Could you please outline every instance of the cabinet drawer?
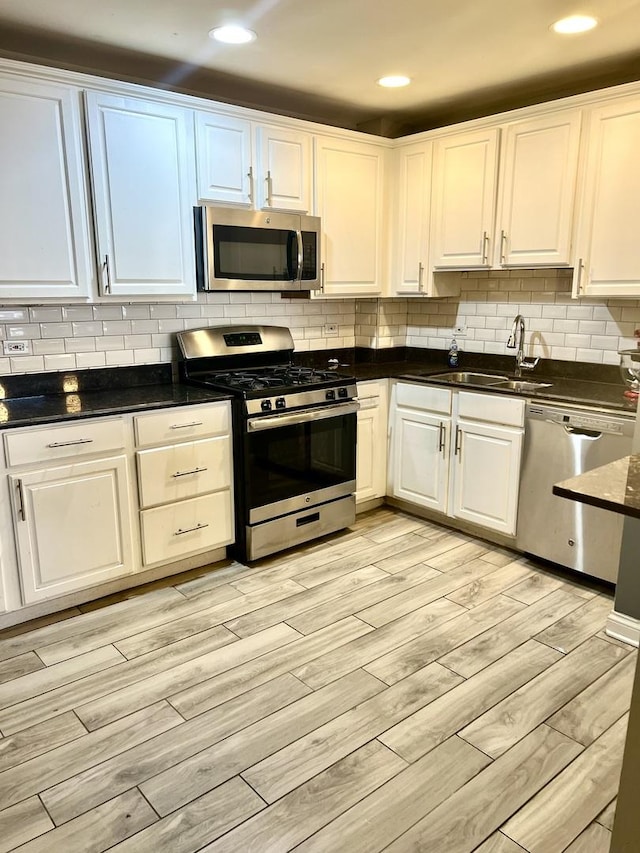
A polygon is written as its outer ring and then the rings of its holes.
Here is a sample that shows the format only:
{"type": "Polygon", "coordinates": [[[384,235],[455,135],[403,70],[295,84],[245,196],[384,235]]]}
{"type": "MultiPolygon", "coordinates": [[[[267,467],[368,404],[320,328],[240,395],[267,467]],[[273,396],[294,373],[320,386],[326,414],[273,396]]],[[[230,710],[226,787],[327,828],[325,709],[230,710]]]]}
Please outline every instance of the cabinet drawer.
{"type": "Polygon", "coordinates": [[[445,414],[451,413],[451,401],[452,395],[449,389],[438,388],[420,384],[398,383],[396,387],[396,397],[397,405],[445,414]]]}
{"type": "Polygon", "coordinates": [[[360,400],[380,397],[384,392],[386,385],[386,380],[374,380],[376,381],[357,382],[357,393],[360,400]]]}
{"type": "Polygon", "coordinates": [[[141,511],[141,528],[144,565],[178,560],[192,553],[223,546],[232,542],[232,519],[231,496],[229,490],[152,509],[141,511]]]}
{"type": "Polygon", "coordinates": [[[191,497],[230,487],[231,481],[231,451],[229,438],[225,436],[220,437],[156,448],[137,452],[138,474],[141,507],[147,507],[191,497]]]}
{"type": "Polygon", "coordinates": [[[115,417],[108,420],[84,420],[63,425],[12,431],[5,433],[4,438],[6,458],[8,466],[15,466],[50,461],[84,455],[111,452],[125,447],[126,429],[123,419],[115,417]]]}
{"type": "Polygon", "coordinates": [[[459,395],[459,403],[458,412],[460,417],[514,426],[523,426],[524,420],[525,400],[499,395],[469,393],[461,391],[459,395]]]}
{"type": "Polygon", "coordinates": [[[188,407],[180,407],[146,415],[136,416],[134,420],[137,446],[147,446],[185,441],[210,435],[229,433],[230,426],[230,407],[228,401],[219,403],[196,405],[188,407]]]}

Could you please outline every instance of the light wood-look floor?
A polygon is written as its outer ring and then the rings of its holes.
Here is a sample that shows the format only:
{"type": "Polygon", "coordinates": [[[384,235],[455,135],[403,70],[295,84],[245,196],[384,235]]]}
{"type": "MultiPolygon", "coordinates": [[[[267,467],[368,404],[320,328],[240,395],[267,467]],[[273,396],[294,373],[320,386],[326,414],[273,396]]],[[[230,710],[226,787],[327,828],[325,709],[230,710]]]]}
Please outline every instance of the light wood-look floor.
{"type": "Polygon", "coordinates": [[[549,572],[513,553],[385,508],[361,516],[351,530],[248,567],[225,563],[0,633],[0,851],[207,853],[283,851],[370,853],[381,850],[438,853],[605,853],[609,847],[635,660],[634,650],[607,638],[602,631],[613,600],[601,587],[549,572]]]}

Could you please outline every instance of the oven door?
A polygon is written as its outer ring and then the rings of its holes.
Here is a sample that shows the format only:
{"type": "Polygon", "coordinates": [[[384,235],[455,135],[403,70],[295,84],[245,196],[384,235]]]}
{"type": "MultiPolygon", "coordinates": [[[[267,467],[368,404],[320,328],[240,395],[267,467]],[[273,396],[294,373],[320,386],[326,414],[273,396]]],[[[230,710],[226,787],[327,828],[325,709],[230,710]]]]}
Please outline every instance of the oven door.
{"type": "Polygon", "coordinates": [[[255,417],[247,420],[245,439],[245,493],[249,524],[254,524],[352,494],[355,489],[356,459],[357,400],[345,403],[303,411],[255,417]]]}

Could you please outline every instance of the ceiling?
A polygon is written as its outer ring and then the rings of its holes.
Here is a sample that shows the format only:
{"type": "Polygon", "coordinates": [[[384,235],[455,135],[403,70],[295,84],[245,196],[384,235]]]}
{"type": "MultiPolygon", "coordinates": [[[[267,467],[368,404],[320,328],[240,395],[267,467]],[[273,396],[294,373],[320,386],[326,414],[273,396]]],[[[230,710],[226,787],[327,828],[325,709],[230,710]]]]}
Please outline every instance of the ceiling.
{"type": "Polygon", "coordinates": [[[0,54],[154,85],[343,126],[394,136],[640,78],[640,2],[634,0],[534,0],[393,0],[387,4],[363,0],[167,0],[0,0],[0,54]],[[207,37],[211,27],[230,22],[246,24],[258,34],[257,41],[245,46],[221,46],[207,37]],[[548,29],[556,19],[577,12],[595,15],[601,23],[594,31],[577,36],[559,36],[548,29]],[[405,89],[385,90],[375,84],[380,75],[406,73],[414,82],[405,89]]]}

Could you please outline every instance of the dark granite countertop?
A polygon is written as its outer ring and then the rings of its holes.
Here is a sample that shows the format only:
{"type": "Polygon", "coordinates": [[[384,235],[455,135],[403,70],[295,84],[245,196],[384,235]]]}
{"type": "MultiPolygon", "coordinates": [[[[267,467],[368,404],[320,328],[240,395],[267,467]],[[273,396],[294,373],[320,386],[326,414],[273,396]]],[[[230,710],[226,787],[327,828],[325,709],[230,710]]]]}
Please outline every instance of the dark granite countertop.
{"type": "Polygon", "coordinates": [[[21,427],[67,420],[203,403],[231,398],[227,395],[172,382],[171,365],[155,365],[148,368],[116,368],[58,373],[11,376],[0,377],[0,428],[21,427]]]}
{"type": "Polygon", "coordinates": [[[553,494],[632,517],[640,518],[640,455],[635,454],[594,469],[554,485],[553,494]]]}
{"type": "MultiPolygon", "coordinates": [[[[555,360],[541,360],[534,371],[523,371],[521,379],[549,383],[549,387],[523,392],[491,386],[466,385],[461,383],[442,382],[443,387],[456,388],[482,393],[502,394],[549,402],[605,408],[635,414],[637,402],[624,396],[625,385],[616,366],[568,362],[555,360]]],[[[337,359],[337,371],[351,373],[360,381],[388,378],[401,378],[413,381],[441,384],[436,375],[451,371],[447,364],[446,353],[440,350],[401,348],[390,350],[371,350],[356,348],[352,350],[320,351],[298,355],[299,362],[327,368],[329,358],[337,359]]],[[[490,372],[514,378],[514,356],[499,356],[469,353],[462,353],[460,364],[455,370],[490,372]]]]}

